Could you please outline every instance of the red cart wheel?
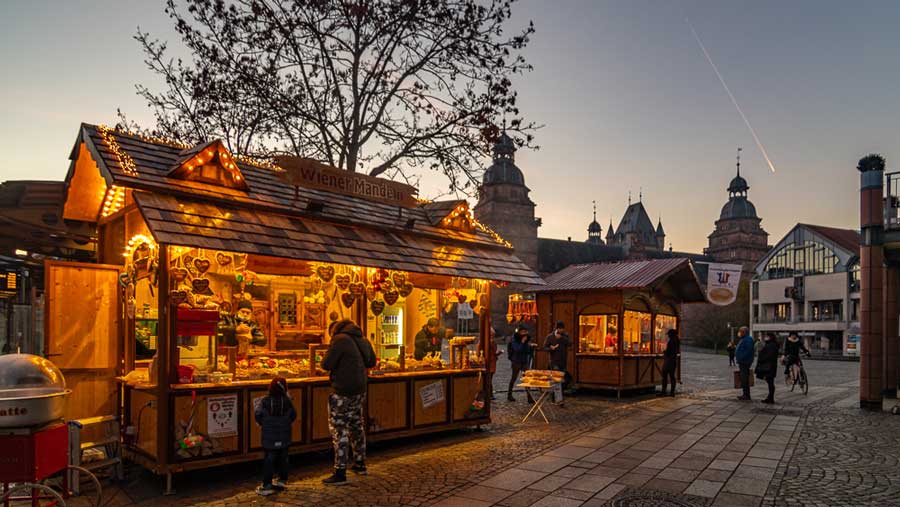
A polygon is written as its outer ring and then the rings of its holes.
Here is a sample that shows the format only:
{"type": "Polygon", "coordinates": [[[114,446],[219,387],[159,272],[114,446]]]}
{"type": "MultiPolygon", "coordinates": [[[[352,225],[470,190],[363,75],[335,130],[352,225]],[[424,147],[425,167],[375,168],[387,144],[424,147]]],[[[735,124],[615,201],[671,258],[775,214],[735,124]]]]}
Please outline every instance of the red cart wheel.
{"type": "Polygon", "coordinates": [[[0,497],[0,504],[4,507],[23,507],[27,506],[50,507],[65,507],[66,503],[61,495],[51,487],[42,484],[32,483],[18,483],[0,497]],[[46,503],[40,503],[45,500],[49,501],[46,503]]]}

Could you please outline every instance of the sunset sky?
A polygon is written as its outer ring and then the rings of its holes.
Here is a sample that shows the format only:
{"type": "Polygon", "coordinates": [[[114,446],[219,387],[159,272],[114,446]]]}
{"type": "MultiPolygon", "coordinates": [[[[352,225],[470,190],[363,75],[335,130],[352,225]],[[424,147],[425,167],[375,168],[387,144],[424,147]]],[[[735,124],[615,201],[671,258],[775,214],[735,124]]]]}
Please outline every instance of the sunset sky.
{"type": "MultiPolygon", "coordinates": [[[[750,194],[773,244],[796,222],[858,228],[858,159],[869,152],[881,152],[895,170],[900,150],[900,1],[678,1],[523,0],[515,8],[513,27],[533,19],[537,32],[525,54],[536,70],[515,82],[524,114],[546,126],[536,134],[540,151],[518,153],[517,160],[543,223],[540,236],[584,240],[594,199],[605,235],[610,216],[618,224],[631,191],[635,200],[642,188],[643,201],[654,222],[660,214],[670,242],[677,251],[701,251],[727,197],[725,189],[734,174],[735,148],[743,146],[743,174],[751,185],[750,194]],[[693,37],[685,18],[692,22],[778,170],[773,175],[693,37]]],[[[134,83],[155,84],[144,66],[139,45],[131,38],[138,26],[178,46],[162,5],[147,1],[4,1],[0,7],[0,55],[4,66],[0,81],[0,149],[5,157],[0,179],[63,179],[79,122],[114,124],[117,106],[148,126],[152,116],[134,92],[134,83]]],[[[434,195],[444,182],[433,177],[423,179],[422,195],[434,195]]]]}

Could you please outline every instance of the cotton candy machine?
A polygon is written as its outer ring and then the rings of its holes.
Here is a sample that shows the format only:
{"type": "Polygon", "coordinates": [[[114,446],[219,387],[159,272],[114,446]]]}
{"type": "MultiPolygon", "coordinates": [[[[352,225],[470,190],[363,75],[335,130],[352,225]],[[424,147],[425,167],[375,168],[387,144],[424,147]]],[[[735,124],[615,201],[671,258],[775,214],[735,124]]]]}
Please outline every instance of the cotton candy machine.
{"type": "Polygon", "coordinates": [[[31,427],[45,424],[62,418],[64,414],[65,398],[71,391],[67,389],[63,375],[51,361],[42,357],[28,354],[8,354],[0,356],[0,428],[31,427]]]}

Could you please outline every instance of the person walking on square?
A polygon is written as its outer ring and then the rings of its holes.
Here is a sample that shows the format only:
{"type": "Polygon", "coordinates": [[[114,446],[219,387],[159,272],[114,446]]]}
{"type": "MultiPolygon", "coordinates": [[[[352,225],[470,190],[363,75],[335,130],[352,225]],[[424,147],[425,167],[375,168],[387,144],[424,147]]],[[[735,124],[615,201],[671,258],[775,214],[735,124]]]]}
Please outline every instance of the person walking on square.
{"type": "Polygon", "coordinates": [[[263,483],[255,490],[260,496],[268,496],[279,490],[285,489],[288,475],[288,451],[291,441],[291,427],[298,415],[288,395],[287,381],[281,377],[276,377],[270,383],[268,393],[255,407],[254,419],[261,427],[262,446],[264,450],[263,483]],[[278,479],[273,479],[277,467],[278,479]]]}
{"type": "Polygon", "coordinates": [[[735,359],[735,353],[736,345],[733,336],[729,341],[726,347],[729,359],[729,366],[736,366],[735,359]]]}
{"type": "Polygon", "coordinates": [[[762,402],[768,404],[774,404],[774,399],[775,385],[774,381],[778,367],[777,367],[779,352],[779,345],[772,334],[766,334],[764,337],[764,344],[758,356],[755,372],[757,378],[766,380],[768,387],[768,397],[762,402]]]}
{"type": "Polygon", "coordinates": [[[755,353],[755,347],[753,338],[750,334],[749,330],[746,326],[742,326],[738,332],[739,341],[735,350],[736,361],[738,365],[742,394],[738,399],[744,401],[751,401],[750,390],[750,369],[752,365],[755,353]]]}
{"type": "Polygon", "coordinates": [[[503,354],[496,342],[496,330],[492,325],[489,329],[489,337],[488,341],[485,345],[485,354],[487,366],[487,370],[490,376],[490,380],[491,392],[490,397],[492,401],[496,399],[493,393],[493,378],[496,373],[497,361],[499,356],[503,354]]]}
{"type": "MultiPolygon", "coordinates": [[[[513,396],[513,389],[520,374],[527,370],[531,362],[533,355],[533,349],[537,346],[532,341],[527,329],[523,326],[519,326],[515,331],[507,347],[507,354],[510,361],[512,370],[508,388],[507,400],[512,402],[516,400],[513,396]]],[[[534,403],[533,399],[530,393],[526,389],[526,395],[529,403],[534,403]]]]}
{"type": "Polygon", "coordinates": [[[671,391],[668,396],[675,397],[676,381],[676,371],[678,360],[678,356],[680,352],[680,340],[677,332],[674,328],[667,331],[667,341],[664,353],[662,372],[662,390],[658,395],[662,396],[666,395],[667,387],[669,380],[671,383],[671,391]]]}
{"type": "Polygon", "coordinates": [[[376,366],[376,357],[370,342],[363,337],[362,330],[351,320],[345,319],[331,323],[329,328],[330,344],[321,365],[324,370],[329,371],[331,385],[333,390],[329,397],[329,424],[334,450],[334,473],[322,482],[327,485],[342,485],[347,483],[346,474],[351,448],[355,459],[351,470],[360,475],[366,475],[366,438],[363,417],[367,388],[367,369],[376,366]]]}
{"type": "Polygon", "coordinates": [[[549,369],[564,372],[563,390],[567,390],[569,386],[571,377],[567,370],[568,348],[571,344],[571,340],[569,336],[565,331],[565,325],[563,321],[558,321],[553,332],[545,338],[543,349],[549,352],[550,357],[549,364],[549,369]]]}

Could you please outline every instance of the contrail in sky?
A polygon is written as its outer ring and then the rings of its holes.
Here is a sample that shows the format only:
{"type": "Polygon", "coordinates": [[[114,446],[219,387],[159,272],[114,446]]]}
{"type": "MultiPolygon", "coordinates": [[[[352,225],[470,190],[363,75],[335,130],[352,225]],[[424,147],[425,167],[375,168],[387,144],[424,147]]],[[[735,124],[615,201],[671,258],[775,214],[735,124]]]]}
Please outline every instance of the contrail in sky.
{"type": "Polygon", "coordinates": [[[685,19],[690,28],[693,35],[700,47],[707,60],[711,66],[729,97],[735,107],[749,130],[757,146],[764,157],[772,172],[775,173],[776,171],[775,167],[768,155],[760,140],[751,124],[739,105],[736,99],[729,88],[695,29],[687,16],[685,19]]]}

